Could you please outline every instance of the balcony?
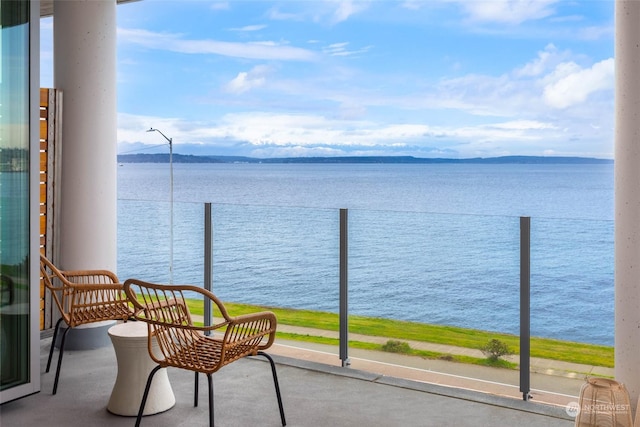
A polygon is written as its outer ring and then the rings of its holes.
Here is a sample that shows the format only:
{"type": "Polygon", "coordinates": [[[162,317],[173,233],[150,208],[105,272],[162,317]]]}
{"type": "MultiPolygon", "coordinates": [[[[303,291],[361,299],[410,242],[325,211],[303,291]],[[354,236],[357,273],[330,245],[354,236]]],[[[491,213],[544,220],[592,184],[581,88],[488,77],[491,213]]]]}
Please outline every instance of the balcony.
{"type": "MultiPolygon", "coordinates": [[[[476,383],[465,381],[462,387],[482,391],[491,383],[501,383],[497,394],[521,399],[518,359],[521,306],[519,218],[506,216],[452,215],[411,212],[352,210],[348,211],[348,292],[341,292],[340,275],[341,218],[337,209],[217,204],[205,216],[205,203],[175,203],[173,215],[169,214],[170,203],[135,200],[119,200],[119,276],[168,283],[172,274],[174,283],[203,284],[206,216],[212,221],[213,292],[224,301],[295,310],[309,310],[324,314],[323,326],[306,331],[280,317],[280,332],[301,336],[329,338],[336,345],[319,347],[330,356],[322,362],[340,366],[345,352],[366,359],[373,353],[383,362],[389,354],[359,350],[372,343],[379,347],[389,340],[402,340],[418,351],[417,357],[393,357],[394,363],[429,372],[425,381],[450,385],[452,376],[474,378],[476,383]],[[496,369],[447,361],[458,356],[485,358],[478,348],[493,336],[508,342],[515,355],[507,358],[513,369],[496,369]],[[384,318],[451,328],[476,340],[461,346],[446,340],[450,328],[426,338],[418,332],[399,336],[387,331],[384,318]],[[348,321],[347,338],[343,340],[337,318],[346,306],[348,321]],[[174,241],[170,244],[169,219],[174,216],[174,241]],[[362,317],[376,318],[380,323],[362,325],[362,317]],[[427,357],[419,351],[436,353],[427,357]]],[[[585,375],[613,377],[613,221],[567,219],[531,218],[531,364],[531,395],[534,401],[563,406],[577,400],[585,375]],[[573,349],[574,343],[585,343],[590,348],[573,349]],[[570,348],[562,354],[559,345],[570,348]]],[[[300,340],[289,344],[300,347],[300,340]]]]}
{"type": "MultiPolygon", "coordinates": [[[[485,393],[395,377],[389,363],[379,365],[390,370],[388,376],[355,368],[343,368],[313,361],[319,352],[276,344],[272,352],[277,364],[287,421],[289,426],[472,426],[485,425],[560,426],[571,427],[574,422],[562,407],[498,396],[490,393],[491,385],[487,383],[485,393]]],[[[58,393],[52,397],[53,372],[42,374],[42,392],[2,405],[0,419],[3,425],[43,425],[56,426],[83,425],[116,427],[134,425],[136,418],[113,415],[106,408],[116,376],[116,360],[113,348],[82,351],[66,352],[58,393]]],[[[270,371],[264,360],[247,358],[224,368],[214,376],[216,426],[279,426],[280,422],[270,371]]],[[[199,407],[193,407],[193,373],[169,369],[168,375],[176,398],[176,405],[166,412],[143,418],[142,425],[158,427],[207,425],[206,384],[206,378],[201,376],[199,407]]],[[[41,369],[43,373],[51,340],[41,340],[41,369]]],[[[369,361],[369,368],[377,363],[369,361]]]]}
{"type": "MultiPolygon", "coordinates": [[[[272,350],[279,367],[288,425],[339,425],[574,425],[566,411],[567,403],[576,402],[585,375],[614,376],[611,367],[531,357],[531,401],[522,401],[518,371],[360,349],[353,342],[381,343],[398,337],[361,334],[351,328],[347,342],[349,367],[343,367],[337,346],[305,342],[279,337],[272,350]]],[[[485,291],[466,296],[485,308],[484,319],[458,311],[458,320],[468,317],[465,327],[517,334],[518,316],[517,295],[505,300],[501,292],[518,292],[518,217],[443,215],[403,212],[377,212],[350,210],[349,316],[371,315],[367,285],[375,280],[376,301],[393,301],[391,313],[378,316],[397,319],[396,313],[416,313],[425,305],[439,296],[413,287],[403,301],[392,294],[396,284],[415,279],[401,265],[422,265],[430,280],[453,285],[452,304],[465,305],[456,297],[467,293],[458,276],[476,277],[475,286],[485,291]],[[433,254],[445,255],[452,263],[432,263],[433,254]],[[474,233],[464,232],[470,223],[474,233]]],[[[225,301],[335,313],[339,311],[340,228],[338,210],[282,207],[213,205],[213,291],[225,301]],[[304,297],[292,304],[291,294],[304,297]]],[[[134,200],[119,200],[119,277],[138,277],[149,281],[203,284],[206,209],[202,203],[175,203],[169,216],[169,203],[134,200]],[[174,241],[169,243],[169,217],[175,218],[174,241]]],[[[565,319],[584,310],[586,292],[575,292],[559,306],[545,305],[553,301],[553,284],[568,280],[581,286],[592,280],[605,285],[612,281],[612,270],[598,270],[601,245],[612,245],[612,221],[534,219],[532,245],[534,295],[531,319],[542,325],[561,310],[565,319]],[[601,230],[597,241],[581,230],[601,230]]],[[[133,425],[134,419],[112,415],[106,409],[117,371],[114,350],[110,347],[102,350],[69,352],[65,359],[58,395],[50,396],[53,374],[42,374],[42,393],[2,406],[2,421],[62,425],[72,422],[95,425],[133,425]]],[[[280,425],[269,376],[262,360],[247,359],[228,367],[215,376],[216,418],[218,425],[280,425]]],[[[206,424],[206,397],[196,409],[192,403],[192,374],[174,370],[168,373],[178,402],[170,411],[143,420],[153,426],[206,424]]],[[[482,358],[480,350],[410,340],[409,344],[415,349],[482,358]]],[[[339,341],[339,329],[306,329],[280,322],[279,331],[290,334],[321,336],[339,341]]],[[[612,328],[605,316],[597,335],[606,337],[612,328]]],[[[46,359],[50,338],[41,340],[41,366],[46,359]]],[[[599,297],[598,308],[606,312],[606,292],[599,297]]],[[[604,265],[614,265],[606,255],[604,265]]],[[[557,327],[571,327],[568,322],[557,327]]]]}

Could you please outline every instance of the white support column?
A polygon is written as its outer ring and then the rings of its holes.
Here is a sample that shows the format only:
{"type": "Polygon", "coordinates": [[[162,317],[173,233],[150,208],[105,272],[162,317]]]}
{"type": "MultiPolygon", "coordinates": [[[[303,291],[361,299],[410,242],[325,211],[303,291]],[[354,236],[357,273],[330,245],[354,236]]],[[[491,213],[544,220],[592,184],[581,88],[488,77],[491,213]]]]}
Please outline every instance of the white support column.
{"type": "Polygon", "coordinates": [[[57,261],[63,269],[107,269],[116,271],[117,253],[117,145],[116,136],[117,116],[116,93],[116,0],[87,0],[59,1],[54,1],[54,77],[55,87],[63,91],[62,166],[60,188],[61,192],[59,224],[60,252],[57,261]]]}
{"type": "Polygon", "coordinates": [[[640,78],[640,1],[617,0],[615,5],[616,30],[615,53],[616,61],[615,154],[615,371],[616,379],[626,385],[631,395],[631,401],[634,407],[640,394],[640,78]]]}
{"type": "MultiPolygon", "coordinates": [[[[62,172],[58,183],[60,191],[58,226],[59,252],[55,261],[62,269],[106,269],[117,272],[117,128],[116,81],[116,0],[55,0],[54,8],[54,85],[63,92],[61,149],[62,155],[62,172]]],[[[104,347],[110,344],[106,330],[116,322],[101,322],[82,326],[69,332],[64,349],[86,349],[104,347]]]]}

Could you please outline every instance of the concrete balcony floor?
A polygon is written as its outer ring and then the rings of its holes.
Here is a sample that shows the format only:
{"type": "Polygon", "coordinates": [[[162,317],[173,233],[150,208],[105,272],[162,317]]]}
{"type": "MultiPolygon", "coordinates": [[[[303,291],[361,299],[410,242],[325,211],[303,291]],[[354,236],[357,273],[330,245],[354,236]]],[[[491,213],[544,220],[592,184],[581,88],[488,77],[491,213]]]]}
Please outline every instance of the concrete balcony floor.
{"type": "MultiPolygon", "coordinates": [[[[274,345],[272,353],[276,361],[288,426],[492,426],[573,426],[574,422],[561,406],[524,401],[483,392],[434,384],[316,362],[309,356],[285,346],[274,345]]],[[[41,374],[42,392],[0,406],[0,426],[133,426],[136,418],[113,415],[106,410],[117,372],[115,350],[110,346],[94,350],[65,352],[58,390],[55,396],[51,395],[57,352],[50,372],[41,374]]],[[[214,376],[216,426],[280,426],[280,419],[270,369],[264,358],[246,358],[224,368],[214,376]]],[[[200,375],[200,402],[198,407],[193,406],[193,373],[169,368],[168,374],[176,399],[176,405],[166,412],[144,418],[141,425],[151,427],[208,426],[208,413],[206,376],[200,375]]],[[[45,367],[51,338],[41,340],[41,373],[45,367]]]]}

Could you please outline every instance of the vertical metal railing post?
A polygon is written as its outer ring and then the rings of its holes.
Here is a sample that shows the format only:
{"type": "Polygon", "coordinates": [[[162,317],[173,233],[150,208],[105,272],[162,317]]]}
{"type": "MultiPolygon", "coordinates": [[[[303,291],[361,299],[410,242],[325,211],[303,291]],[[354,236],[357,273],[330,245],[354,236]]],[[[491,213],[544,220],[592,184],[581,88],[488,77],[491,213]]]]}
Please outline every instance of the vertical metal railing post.
{"type": "Polygon", "coordinates": [[[520,217],[520,390],[522,393],[524,402],[530,400],[530,217],[520,217]]]}
{"type": "MultiPolygon", "coordinates": [[[[204,206],[204,289],[212,292],[212,239],[212,203],[205,203],[204,206]]],[[[211,326],[212,322],[212,312],[211,301],[205,297],[204,306],[204,327],[211,326]]],[[[211,331],[207,331],[205,335],[210,335],[211,331]]]]}
{"type": "Polygon", "coordinates": [[[348,209],[340,209],[340,280],[339,303],[340,309],[339,318],[340,322],[339,329],[339,356],[342,362],[342,366],[346,367],[350,365],[348,354],[348,209]]]}

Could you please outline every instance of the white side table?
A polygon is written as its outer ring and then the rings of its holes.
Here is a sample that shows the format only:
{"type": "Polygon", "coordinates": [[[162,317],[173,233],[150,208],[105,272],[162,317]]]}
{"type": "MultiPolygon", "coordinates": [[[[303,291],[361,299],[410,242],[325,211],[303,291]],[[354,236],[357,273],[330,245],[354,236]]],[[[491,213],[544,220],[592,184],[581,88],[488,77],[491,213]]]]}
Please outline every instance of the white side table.
{"type": "MultiPolygon", "coordinates": [[[[107,407],[108,411],[114,414],[126,416],[137,416],[149,373],[158,365],[150,357],[148,351],[148,331],[146,323],[138,321],[130,321],[111,327],[108,331],[115,350],[118,368],[116,381],[107,407]]],[[[173,407],[175,403],[175,398],[165,369],[164,368],[155,373],[144,410],[143,415],[149,415],[163,412],[173,407]]]]}

